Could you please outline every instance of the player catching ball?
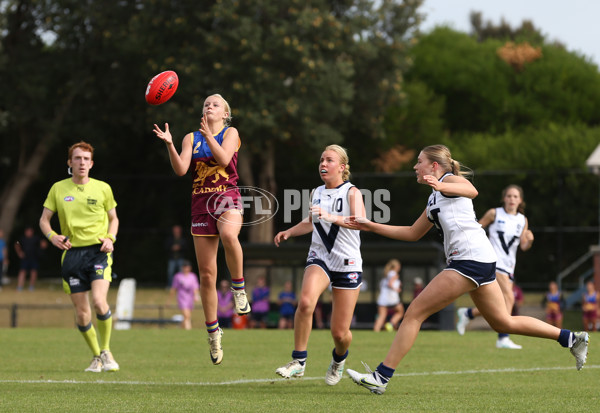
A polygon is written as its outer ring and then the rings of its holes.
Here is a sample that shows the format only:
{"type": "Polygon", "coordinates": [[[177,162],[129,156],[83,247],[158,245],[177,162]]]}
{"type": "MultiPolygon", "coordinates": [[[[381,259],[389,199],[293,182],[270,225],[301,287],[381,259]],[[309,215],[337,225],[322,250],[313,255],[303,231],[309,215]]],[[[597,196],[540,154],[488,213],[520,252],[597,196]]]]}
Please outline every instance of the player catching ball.
{"type": "Polygon", "coordinates": [[[166,145],[171,164],[176,174],[183,177],[192,166],[193,176],[191,202],[191,227],[200,278],[200,293],[208,336],[211,361],[216,365],[221,363],[223,356],[221,341],[223,332],[218,323],[217,312],[218,301],[216,285],[217,281],[217,253],[220,239],[224,247],[227,265],[232,278],[232,288],[236,312],[240,315],[248,314],[251,309],[246,296],[243,272],[243,252],[238,237],[243,222],[241,198],[237,185],[238,178],[237,165],[238,153],[241,143],[237,129],[229,126],[231,119],[231,110],[227,102],[219,93],[206,97],[199,130],[189,133],[183,138],[181,153],[177,152],[167,122],[164,131],[155,124],[153,131],[166,145]]]}

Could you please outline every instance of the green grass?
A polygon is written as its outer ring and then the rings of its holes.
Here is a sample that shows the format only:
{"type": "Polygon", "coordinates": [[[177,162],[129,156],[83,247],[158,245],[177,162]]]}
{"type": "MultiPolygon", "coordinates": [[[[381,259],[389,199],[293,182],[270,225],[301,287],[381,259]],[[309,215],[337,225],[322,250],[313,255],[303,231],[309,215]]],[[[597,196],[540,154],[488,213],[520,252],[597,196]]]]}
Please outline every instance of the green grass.
{"type": "MultiPolygon", "coordinates": [[[[0,369],[0,411],[5,412],[260,412],[344,412],[422,411],[457,412],[588,411],[599,404],[600,365],[593,356],[600,354],[600,333],[592,334],[588,363],[582,371],[575,371],[573,356],[554,341],[513,336],[524,350],[496,350],[493,332],[469,332],[462,337],[453,332],[424,331],[419,336],[415,345],[398,369],[385,394],[378,397],[355,385],[346,377],[335,387],[326,386],[323,379],[331,357],[332,341],[328,331],[319,330],[312,333],[309,345],[309,356],[305,378],[289,380],[278,379],[273,370],[289,361],[293,342],[293,332],[276,330],[226,330],[223,339],[225,355],[222,365],[213,366],[209,358],[205,332],[201,330],[157,329],[137,329],[113,332],[112,350],[122,369],[115,373],[83,373],[92,357],[76,329],[19,329],[0,329],[0,342],[4,357],[0,369]]],[[[375,367],[384,358],[394,334],[355,330],[347,366],[362,371],[361,359],[375,367]]]]}

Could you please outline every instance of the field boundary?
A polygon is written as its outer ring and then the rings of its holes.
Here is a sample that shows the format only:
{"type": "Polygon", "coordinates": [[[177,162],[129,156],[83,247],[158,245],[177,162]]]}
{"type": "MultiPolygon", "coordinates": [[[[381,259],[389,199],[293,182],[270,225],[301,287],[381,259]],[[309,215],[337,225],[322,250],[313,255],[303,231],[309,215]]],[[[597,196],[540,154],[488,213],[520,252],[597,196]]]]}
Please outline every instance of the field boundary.
{"type": "MultiPolygon", "coordinates": [[[[240,384],[265,383],[290,381],[313,380],[324,380],[323,376],[318,377],[305,377],[298,379],[270,378],[268,379],[245,379],[217,382],[171,382],[133,381],[105,380],[22,380],[1,379],[0,383],[27,384],[91,384],[95,385],[102,384],[107,384],[155,386],[173,385],[180,386],[196,386],[200,387],[209,386],[218,386],[240,384]]],[[[558,366],[555,367],[515,368],[493,369],[483,369],[479,370],[475,369],[459,371],[447,371],[447,370],[427,372],[400,373],[394,375],[395,378],[402,377],[427,376],[450,375],[484,374],[501,373],[522,373],[546,371],[552,371],[573,370],[575,367],[558,366]]],[[[583,369],[599,369],[600,365],[586,365],[583,369]]]]}

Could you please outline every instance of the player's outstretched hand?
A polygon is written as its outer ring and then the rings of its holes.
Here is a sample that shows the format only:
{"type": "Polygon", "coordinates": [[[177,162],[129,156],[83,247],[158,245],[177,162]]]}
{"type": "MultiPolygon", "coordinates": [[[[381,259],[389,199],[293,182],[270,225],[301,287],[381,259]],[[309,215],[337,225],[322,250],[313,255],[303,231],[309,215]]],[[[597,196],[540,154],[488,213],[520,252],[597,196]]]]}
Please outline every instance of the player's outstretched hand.
{"type": "Polygon", "coordinates": [[[163,140],[165,143],[169,144],[173,142],[171,133],[170,132],[168,123],[165,123],[165,129],[164,131],[159,128],[155,123],[153,131],[159,139],[163,140]]]}
{"type": "Polygon", "coordinates": [[[274,242],[277,247],[279,247],[279,244],[283,241],[287,240],[289,238],[289,234],[287,234],[287,231],[282,231],[278,233],[277,233],[275,237],[274,238],[274,242]]]}
{"type": "Polygon", "coordinates": [[[349,216],[344,219],[344,223],[346,224],[352,229],[360,230],[365,231],[370,231],[370,226],[373,222],[371,221],[365,217],[353,216],[349,216]]]}

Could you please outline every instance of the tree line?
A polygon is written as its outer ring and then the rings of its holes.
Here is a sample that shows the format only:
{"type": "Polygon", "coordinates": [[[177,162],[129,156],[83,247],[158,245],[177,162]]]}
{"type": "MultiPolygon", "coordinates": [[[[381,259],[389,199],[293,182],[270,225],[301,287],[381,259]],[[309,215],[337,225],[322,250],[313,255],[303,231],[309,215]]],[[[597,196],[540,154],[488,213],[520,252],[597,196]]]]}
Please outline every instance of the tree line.
{"type": "MultiPolygon", "coordinates": [[[[320,152],[326,144],[338,143],[348,148],[355,175],[377,173],[400,176],[412,167],[418,149],[431,143],[446,143],[456,157],[476,171],[524,171],[530,205],[540,227],[562,220],[573,226],[597,226],[598,198],[588,186],[595,181],[581,178],[585,159],[600,140],[598,105],[600,101],[600,78],[597,67],[586,58],[547,41],[530,21],[517,28],[482,21],[481,15],[472,15],[473,32],[464,34],[442,26],[423,34],[418,28],[425,17],[420,0],[231,1],[153,0],[146,1],[0,0],[0,73],[6,85],[0,105],[0,229],[13,238],[27,225],[36,225],[50,183],[66,177],[66,148],[78,140],[90,141],[96,148],[93,176],[113,184],[128,256],[144,256],[163,247],[150,242],[147,234],[159,234],[174,223],[186,223],[189,212],[189,181],[173,176],[164,148],[151,132],[153,124],[169,123],[176,140],[198,127],[204,98],[211,93],[221,93],[233,107],[233,122],[242,137],[239,165],[242,185],[255,186],[278,195],[286,188],[311,188],[320,184],[315,170],[320,152]],[[169,69],[179,73],[180,89],[167,104],[151,108],[142,97],[147,83],[154,74],[169,69]],[[569,213],[556,195],[558,184],[563,194],[577,194],[579,201],[569,213]]],[[[412,205],[394,209],[394,222],[408,222],[418,208],[422,189],[405,183],[391,193],[412,205]]],[[[243,230],[243,239],[248,242],[268,243],[283,223],[277,219],[243,230]]],[[[499,184],[483,191],[482,208],[492,207],[485,200],[497,202],[499,184]]]]}

